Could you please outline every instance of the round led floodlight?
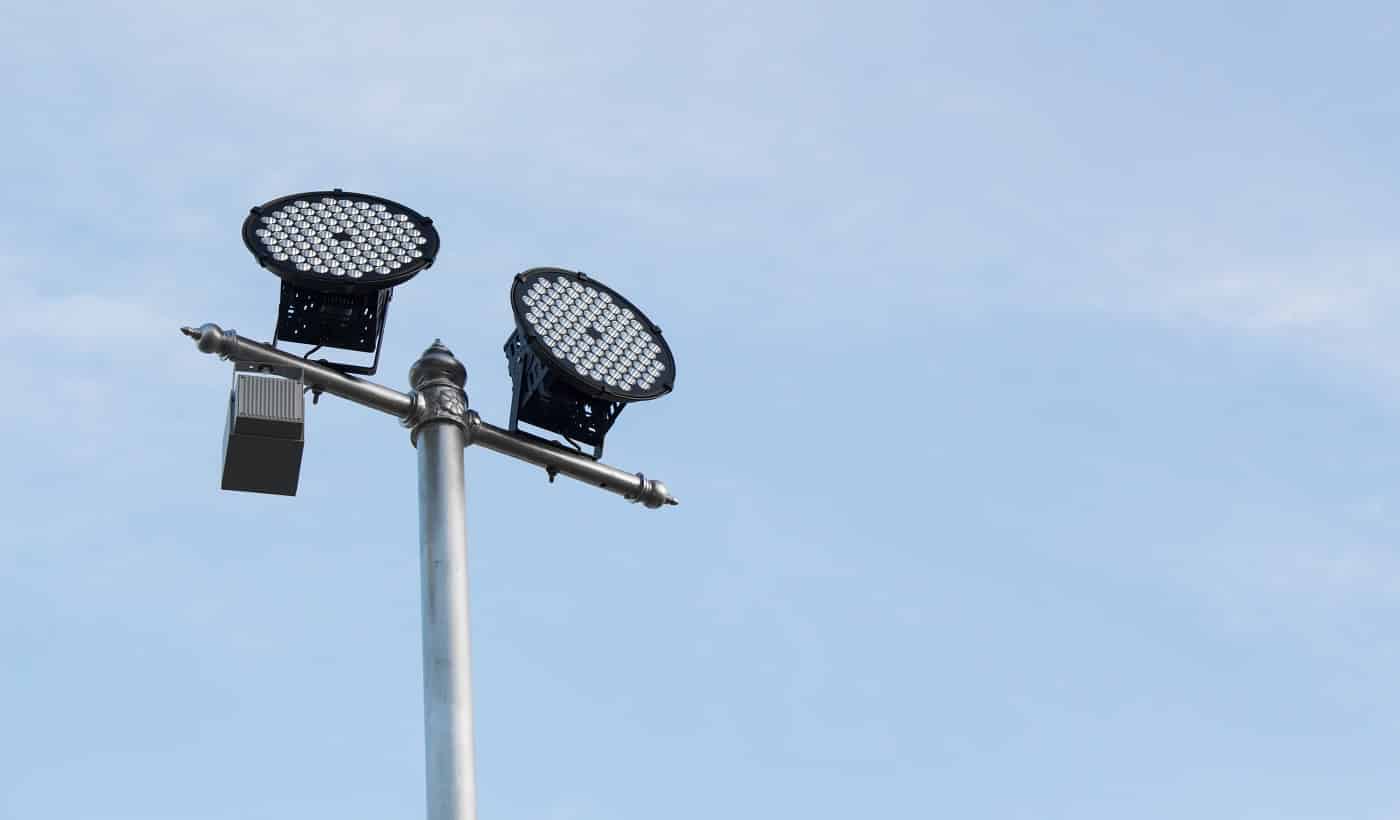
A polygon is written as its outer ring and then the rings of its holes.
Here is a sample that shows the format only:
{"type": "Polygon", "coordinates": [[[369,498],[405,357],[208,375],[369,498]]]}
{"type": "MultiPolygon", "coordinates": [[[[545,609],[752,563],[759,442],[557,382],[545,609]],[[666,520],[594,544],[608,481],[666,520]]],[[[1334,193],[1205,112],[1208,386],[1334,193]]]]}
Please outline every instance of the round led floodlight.
{"type": "Polygon", "coordinates": [[[430,219],[404,206],[376,196],[335,190],[288,195],[254,208],[243,224],[243,240],[260,264],[292,284],[318,291],[364,292],[393,288],[432,264],[439,250],[439,237],[430,219]]]}
{"type": "Polygon", "coordinates": [[[630,402],[657,398],[674,389],[675,364],[672,352],[658,329],[643,313],[615,291],[584,274],[556,268],[535,268],[516,275],[510,296],[517,326],[536,356],[589,395],[630,402]]]}

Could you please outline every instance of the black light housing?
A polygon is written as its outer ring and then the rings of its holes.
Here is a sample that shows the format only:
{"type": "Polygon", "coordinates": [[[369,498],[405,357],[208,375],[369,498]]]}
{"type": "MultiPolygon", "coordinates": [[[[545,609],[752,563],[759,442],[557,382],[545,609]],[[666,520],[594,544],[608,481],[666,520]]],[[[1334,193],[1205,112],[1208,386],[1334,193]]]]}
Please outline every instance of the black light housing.
{"type": "Polygon", "coordinates": [[[260,265],[283,279],[273,345],[279,340],[376,354],[372,366],[333,364],[346,373],[374,374],[392,289],[433,264],[441,242],[432,220],[398,203],[372,195],[336,190],[291,194],[252,208],[242,227],[243,241],[260,265]]]}
{"type": "Polygon", "coordinates": [[[513,385],[510,428],[517,432],[520,421],[559,434],[569,441],[594,445],[594,458],[601,457],[605,436],[627,403],[654,399],[673,391],[675,382],[675,359],[660,330],[636,306],[612,289],[583,273],[545,266],[524,271],[514,278],[510,296],[516,327],[504,346],[513,385]]]}

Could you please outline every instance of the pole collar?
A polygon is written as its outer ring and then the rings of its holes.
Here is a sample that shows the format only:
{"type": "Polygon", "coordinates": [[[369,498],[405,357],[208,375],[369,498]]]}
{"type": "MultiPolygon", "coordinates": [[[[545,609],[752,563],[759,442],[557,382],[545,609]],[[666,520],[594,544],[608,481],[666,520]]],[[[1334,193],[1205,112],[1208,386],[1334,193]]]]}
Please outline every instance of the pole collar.
{"type": "Polygon", "coordinates": [[[410,368],[409,380],[413,387],[413,410],[403,422],[404,426],[410,428],[410,440],[415,446],[419,429],[425,424],[441,421],[453,423],[467,431],[468,400],[464,390],[466,379],[466,368],[439,339],[434,342],[410,368]]]}

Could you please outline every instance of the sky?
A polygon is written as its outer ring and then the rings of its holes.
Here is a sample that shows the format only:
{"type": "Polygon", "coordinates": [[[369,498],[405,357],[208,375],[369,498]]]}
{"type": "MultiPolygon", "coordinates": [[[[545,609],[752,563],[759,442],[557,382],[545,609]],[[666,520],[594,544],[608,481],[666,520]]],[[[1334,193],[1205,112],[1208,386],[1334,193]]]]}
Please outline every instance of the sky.
{"type": "Polygon", "coordinates": [[[535,265],[582,269],[629,297],[663,327],[678,360],[674,394],[627,409],[608,438],[605,461],[667,482],[682,505],[655,512],[474,447],[466,451],[479,815],[492,820],[755,818],[1400,818],[1395,746],[1400,723],[1400,508],[1397,187],[1400,178],[1397,16],[1390,4],[1001,2],[488,4],[52,2],[1,11],[0,378],[0,511],[0,819],[376,818],[424,816],[415,451],[394,420],[330,397],[310,408],[299,494],[291,499],[218,490],[229,364],[197,353],[177,327],[211,321],[266,340],[274,324],[278,284],[243,249],[238,230],[249,207],[288,193],[337,187],[389,197],[433,217],[443,239],[438,264],[395,292],[377,380],[404,390],[410,362],[438,336],[467,364],[470,406],[498,425],[508,420],[509,277],[535,265]]]}

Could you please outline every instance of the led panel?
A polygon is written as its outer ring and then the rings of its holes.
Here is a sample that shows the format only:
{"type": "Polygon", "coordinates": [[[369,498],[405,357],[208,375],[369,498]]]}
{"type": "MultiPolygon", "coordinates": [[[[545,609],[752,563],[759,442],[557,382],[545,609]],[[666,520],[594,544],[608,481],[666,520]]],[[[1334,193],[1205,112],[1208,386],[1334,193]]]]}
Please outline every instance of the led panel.
{"type": "Polygon", "coordinates": [[[243,225],[243,242],[262,265],[289,282],[320,291],[365,292],[397,286],[432,264],[439,248],[439,237],[430,219],[400,204],[375,196],[335,190],[295,194],[276,199],[253,209],[243,225]]]}
{"type": "Polygon", "coordinates": [[[660,331],[637,307],[610,288],[584,274],[557,268],[534,268],[516,276],[510,295],[518,328],[536,355],[588,395],[627,401],[651,400],[673,390],[675,379],[675,360],[660,331]]]}

